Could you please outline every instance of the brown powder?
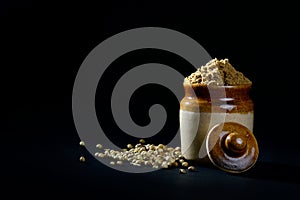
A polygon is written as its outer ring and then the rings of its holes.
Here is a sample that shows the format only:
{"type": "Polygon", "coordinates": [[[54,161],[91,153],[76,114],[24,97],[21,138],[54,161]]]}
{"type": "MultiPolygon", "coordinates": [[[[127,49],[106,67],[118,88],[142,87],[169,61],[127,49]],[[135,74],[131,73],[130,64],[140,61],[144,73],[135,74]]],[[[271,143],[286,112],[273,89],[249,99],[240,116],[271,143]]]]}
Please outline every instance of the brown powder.
{"type": "Polygon", "coordinates": [[[184,81],[187,81],[192,84],[214,85],[219,86],[226,85],[224,86],[229,86],[248,84],[252,84],[252,82],[240,72],[238,71],[230,64],[228,59],[223,59],[219,60],[216,58],[210,61],[204,66],[198,68],[196,72],[192,73],[190,76],[186,77],[184,81]]]}

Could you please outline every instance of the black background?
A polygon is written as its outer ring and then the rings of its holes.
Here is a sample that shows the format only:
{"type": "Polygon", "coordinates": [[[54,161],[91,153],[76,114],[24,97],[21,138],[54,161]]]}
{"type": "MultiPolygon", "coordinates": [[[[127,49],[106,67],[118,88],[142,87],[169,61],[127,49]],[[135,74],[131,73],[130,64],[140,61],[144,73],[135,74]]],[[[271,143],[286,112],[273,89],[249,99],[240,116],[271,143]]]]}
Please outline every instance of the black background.
{"type": "MultiPolygon", "coordinates": [[[[299,35],[296,5],[287,2],[269,3],[264,4],[251,2],[232,3],[219,1],[200,2],[192,1],[160,1],[100,2],[46,1],[41,2],[16,1],[1,1],[1,85],[2,115],[1,120],[2,146],[1,177],[7,188],[15,188],[18,192],[8,193],[12,195],[21,194],[39,198],[39,192],[53,197],[64,194],[68,197],[95,195],[99,198],[113,197],[150,198],[167,197],[195,198],[220,197],[236,198],[233,195],[243,195],[243,197],[282,197],[296,195],[299,189],[300,172],[298,118],[299,108],[297,95],[298,91],[298,72],[299,35]],[[103,165],[96,160],[83,148],[78,147],[79,139],[73,122],[72,111],[72,89],[77,71],[85,58],[92,49],[107,38],[122,31],[143,26],[165,27],[179,31],[193,38],[203,46],[213,58],[228,58],[238,71],[242,71],[253,83],[252,95],[255,105],[254,131],[260,147],[260,156],[257,163],[249,172],[238,175],[228,174],[212,168],[200,167],[199,172],[182,176],[176,170],[164,171],[142,174],[129,174],[116,171],[103,165]],[[86,155],[87,163],[83,164],[78,162],[80,155],[86,155]]],[[[126,59],[119,61],[119,65],[129,65],[157,60],[175,67],[187,64],[176,56],[151,52],[136,52],[138,56],[132,55],[126,59]]],[[[185,70],[186,75],[193,71],[185,70]]],[[[162,136],[159,141],[167,140],[162,136]]],[[[170,126],[166,133],[174,127],[170,126]]]]}

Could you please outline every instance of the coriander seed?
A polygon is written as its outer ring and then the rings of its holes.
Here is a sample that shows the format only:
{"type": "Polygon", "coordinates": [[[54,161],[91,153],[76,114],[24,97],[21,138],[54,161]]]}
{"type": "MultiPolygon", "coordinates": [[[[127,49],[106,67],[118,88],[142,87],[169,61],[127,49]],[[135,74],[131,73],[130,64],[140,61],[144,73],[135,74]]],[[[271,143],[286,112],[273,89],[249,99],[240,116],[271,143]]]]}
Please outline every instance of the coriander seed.
{"type": "Polygon", "coordinates": [[[144,145],[145,141],[144,139],[140,139],[139,141],[142,145],[143,143],[144,145]]]}
{"type": "Polygon", "coordinates": [[[82,156],[79,158],[80,162],[85,162],[86,160],[84,156],[82,156]]]}
{"type": "Polygon", "coordinates": [[[81,146],[85,146],[85,145],[84,141],[80,141],[79,144],[81,146]]]}
{"type": "Polygon", "coordinates": [[[195,171],[195,167],[193,166],[189,166],[188,169],[190,171],[195,171]]]}
{"type": "Polygon", "coordinates": [[[188,162],[182,162],[182,167],[188,167],[188,162]]]}
{"type": "Polygon", "coordinates": [[[116,162],[116,164],[121,165],[124,163],[120,160],[116,162]]]}

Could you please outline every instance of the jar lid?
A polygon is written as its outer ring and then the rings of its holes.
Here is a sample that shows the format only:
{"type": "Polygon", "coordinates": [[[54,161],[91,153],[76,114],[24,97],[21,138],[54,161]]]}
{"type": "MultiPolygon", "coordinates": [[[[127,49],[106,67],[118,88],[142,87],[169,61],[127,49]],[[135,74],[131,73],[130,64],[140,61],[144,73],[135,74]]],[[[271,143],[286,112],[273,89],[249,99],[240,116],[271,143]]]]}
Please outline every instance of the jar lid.
{"type": "Polygon", "coordinates": [[[233,173],[237,173],[244,172],[251,168],[257,160],[259,151],[257,142],[255,137],[249,129],[243,125],[235,122],[224,122],[216,125],[209,130],[206,140],[206,147],[208,156],[211,162],[217,167],[227,172],[233,173]]]}

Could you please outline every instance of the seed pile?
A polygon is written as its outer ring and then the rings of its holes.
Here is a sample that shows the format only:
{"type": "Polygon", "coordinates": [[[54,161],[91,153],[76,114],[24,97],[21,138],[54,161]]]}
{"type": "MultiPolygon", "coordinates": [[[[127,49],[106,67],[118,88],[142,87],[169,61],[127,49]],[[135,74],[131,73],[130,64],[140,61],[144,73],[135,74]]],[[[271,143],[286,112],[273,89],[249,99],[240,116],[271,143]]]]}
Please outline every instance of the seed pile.
{"type": "Polygon", "coordinates": [[[121,151],[111,149],[107,149],[103,148],[101,144],[97,144],[96,147],[100,150],[94,154],[95,156],[101,158],[107,158],[112,159],[110,162],[111,165],[123,165],[125,162],[137,167],[144,166],[153,168],[157,169],[159,168],[168,169],[175,168],[179,168],[179,172],[183,174],[187,173],[187,171],[195,171],[195,167],[189,164],[182,154],[180,147],[170,147],[166,145],[160,144],[156,145],[152,144],[146,144],[143,138],[138,143],[134,145],[129,143],[126,148],[121,151]]]}
{"type": "Polygon", "coordinates": [[[186,81],[192,84],[214,85],[220,86],[223,85],[232,85],[251,84],[251,81],[240,72],[238,71],[230,64],[228,59],[223,59],[219,60],[216,58],[210,61],[204,66],[201,67],[197,69],[198,70],[185,78],[185,82],[186,81]]]}

